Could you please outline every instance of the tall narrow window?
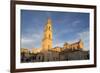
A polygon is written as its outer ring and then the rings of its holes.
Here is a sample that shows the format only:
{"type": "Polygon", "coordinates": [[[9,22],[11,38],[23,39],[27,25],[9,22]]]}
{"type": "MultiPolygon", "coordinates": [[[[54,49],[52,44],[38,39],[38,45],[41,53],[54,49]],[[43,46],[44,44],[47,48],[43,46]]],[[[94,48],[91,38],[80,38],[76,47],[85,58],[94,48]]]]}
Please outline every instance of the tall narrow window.
{"type": "Polygon", "coordinates": [[[50,48],[49,44],[48,47],[49,48],[50,48]]]}
{"type": "Polygon", "coordinates": [[[49,35],[49,40],[51,37],[49,33],[49,35]]]}
{"type": "Polygon", "coordinates": [[[49,29],[50,31],[50,27],[49,25],[49,29]]]}

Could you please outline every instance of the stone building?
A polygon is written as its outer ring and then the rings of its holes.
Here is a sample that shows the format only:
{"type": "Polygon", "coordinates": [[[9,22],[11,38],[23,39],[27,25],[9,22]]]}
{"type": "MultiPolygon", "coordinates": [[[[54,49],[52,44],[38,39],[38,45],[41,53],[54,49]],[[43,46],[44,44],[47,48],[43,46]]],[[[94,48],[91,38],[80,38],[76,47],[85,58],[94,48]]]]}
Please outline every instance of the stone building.
{"type": "Polygon", "coordinates": [[[21,48],[21,54],[22,54],[27,57],[28,57],[30,52],[29,49],[25,48],[21,48]]]}
{"type": "Polygon", "coordinates": [[[64,61],[64,60],[68,61],[73,60],[85,60],[89,59],[89,51],[82,51],[78,50],[76,51],[72,51],[74,52],[68,51],[70,52],[66,51],[68,52],[65,51],[61,52],[60,55],[60,61],[64,61]]]}
{"type": "Polygon", "coordinates": [[[29,49],[25,48],[21,48],[20,52],[21,50],[21,62],[28,62],[29,60],[28,59],[30,55],[28,54],[30,53],[29,49]]]}
{"type": "Polygon", "coordinates": [[[21,48],[21,53],[28,53],[30,51],[26,48],[21,48]]]}
{"type": "Polygon", "coordinates": [[[41,52],[41,48],[33,48],[30,50],[32,51],[30,52],[35,54],[36,53],[40,53],[41,52]]]}
{"type": "Polygon", "coordinates": [[[47,51],[47,50],[52,48],[52,23],[50,18],[48,18],[47,22],[44,29],[44,35],[42,41],[42,47],[43,51],[47,51]]]}
{"type": "Polygon", "coordinates": [[[84,48],[83,41],[80,39],[79,41],[71,44],[67,43],[66,42],[63,46],[64,51],[66,49],[67,50],[71,50],[69,51],[73,50],[71,51],[78,50],[82,50],[84,48]]]}
{"type": "Polygon", "coordinates": [[[62,47],[55,47],[51,49],[48,51],[60,52],[62,51],[62,47]]]}
{"type": "MultiPolygon", "coordinates": [[[[37,49],[33,48],[31,51],[32,54],[31,55],[29,59],[31,62],[40,62],[55,61],[70,60],[75,60],[88,59],[89,53],[90,52],[85,52],[81,50],[85,47],[84,46],[83,41],[81,40],[78,41],[73,43],[64,43],[63,47],[61,47],[57,46],[53,48],[53,37],[51,36],[53,36],[52,32],[53,34],[52,23],[52,22],[50,18],[48,18],[47,22],[44,28],[44,33],[41,46],[43,47],[37,49]]],[[[30,51],[26,49],[21,49],[21,53],[22,52],[28,53],[30,51]]]]}

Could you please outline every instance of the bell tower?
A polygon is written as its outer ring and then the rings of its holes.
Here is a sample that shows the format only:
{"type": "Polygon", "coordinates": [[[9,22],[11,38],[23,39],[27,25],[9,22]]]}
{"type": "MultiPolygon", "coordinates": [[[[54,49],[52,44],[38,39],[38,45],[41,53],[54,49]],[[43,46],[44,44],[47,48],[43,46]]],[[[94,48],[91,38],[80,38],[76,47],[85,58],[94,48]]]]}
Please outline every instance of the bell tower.
{"type": "Polygon", "coordinates": [[[42,47],[43,51],[47,51],[52,48],[52,23],[50,18],[48,18],[47,22],[44,28],[44,35],[42,41],[42,47]]]}

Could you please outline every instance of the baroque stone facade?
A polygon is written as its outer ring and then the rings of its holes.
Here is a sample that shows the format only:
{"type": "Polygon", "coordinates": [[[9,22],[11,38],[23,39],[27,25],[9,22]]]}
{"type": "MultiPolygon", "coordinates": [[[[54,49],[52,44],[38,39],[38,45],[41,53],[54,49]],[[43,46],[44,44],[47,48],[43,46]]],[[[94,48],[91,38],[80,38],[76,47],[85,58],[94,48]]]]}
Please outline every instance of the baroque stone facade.
{"type": "Polygon", "coordinates": [[[82,40],[79,40],[79,41],[71,44],[67,43],[64,44],[63,49],[66,50],[64,49],[69,50],[74,50],[72,51],[77,50],[82,50],[84,47],[82,40]]]}

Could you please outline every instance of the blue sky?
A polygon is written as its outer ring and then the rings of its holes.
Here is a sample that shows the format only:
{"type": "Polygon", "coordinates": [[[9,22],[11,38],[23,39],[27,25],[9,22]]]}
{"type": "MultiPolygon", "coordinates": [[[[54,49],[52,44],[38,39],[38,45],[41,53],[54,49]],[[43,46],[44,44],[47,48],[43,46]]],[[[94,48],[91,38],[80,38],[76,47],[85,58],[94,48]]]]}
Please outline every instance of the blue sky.
{"type": "Polygon", "coordinates": [[[44,11],[28,10],[21,10],[21,48],[30,48],[28,49],[36,48],[40,48],[41,46],[41,44],[43,36],[44,27],[47,22],[48,17],[51,18],[52,22],[53,36],[53,47],[57,46],[61,46],[62,47],[65,42],[72,43],[76,42],[81,39],[82,39],[84,43],[84,47],[85,49],[89,49],[89,13],[85,13],[71,12],[62,12],[48,11],[44,11]]]}

